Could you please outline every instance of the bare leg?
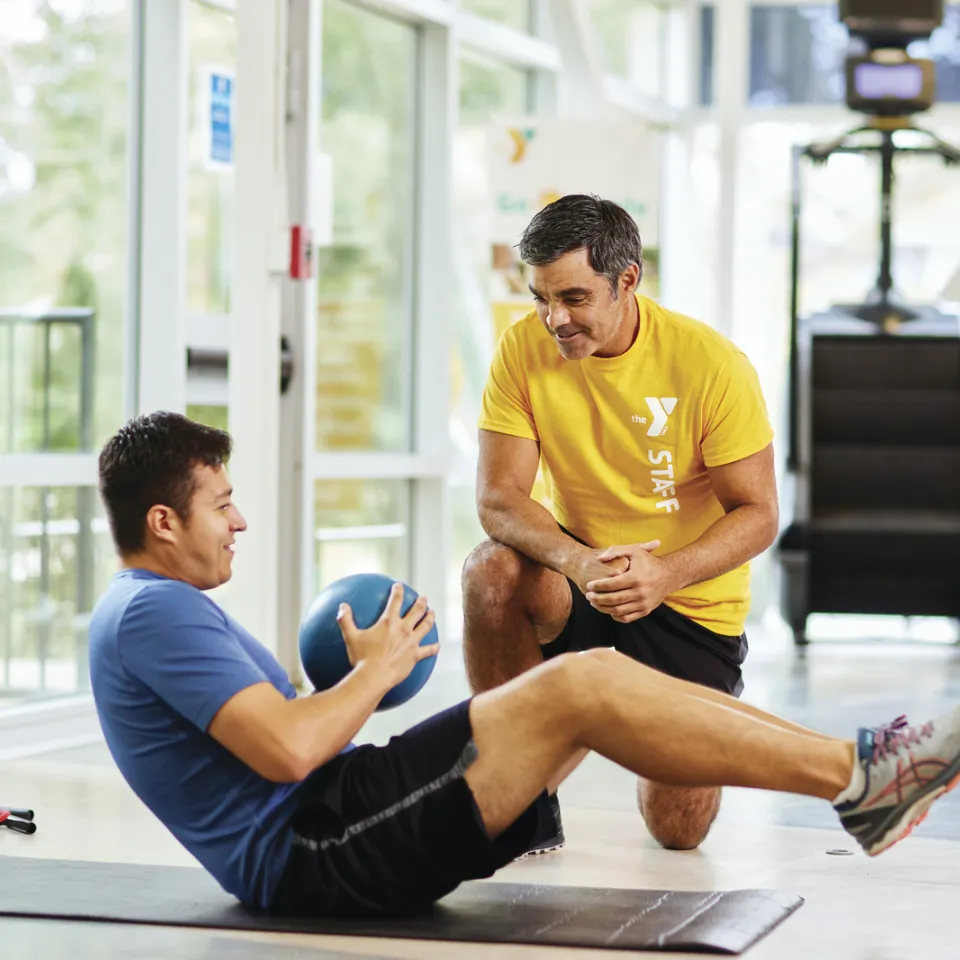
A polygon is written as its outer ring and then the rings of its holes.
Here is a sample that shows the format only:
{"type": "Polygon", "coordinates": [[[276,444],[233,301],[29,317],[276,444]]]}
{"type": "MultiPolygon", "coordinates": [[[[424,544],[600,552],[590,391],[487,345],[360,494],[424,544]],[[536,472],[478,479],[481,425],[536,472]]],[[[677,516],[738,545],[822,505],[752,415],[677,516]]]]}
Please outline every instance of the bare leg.
{"type": "MultiPolygon", "coordinates": [[[[474,693],[491,690],[544,661],[538,648],[559,636],[570,616],[572,605],[567,579],[502,544],[486,541],[474,550],[465,563],[462,578],[464,601],[464,654],[469,682],[474,693]]],[[[823,735],[776,716],[765,713],[711,688],[696,686],[696,695],[723,704],[737,703],[739,707],[785,729],[818,737],[823,735]]],[[[597,650],[596,654],[611,653],[606,663],[629,674],[637,667],[650,675],[648,668],[614,652],[597,650]]],[[[691,692],[689,683],[655,671],[649,679],[666,687],[691,692]]]]}
{"type": "MultiPolygon", "coordinates": [[[[467,678],[474,693],[494,689],[543,662],[540,646],[558,637],[570,616],[572,603],[566,578],[502,544],[486,540],[467,557],[462,574],[464,613],[463,646],[467,678]]],[[[548,792],[555,795],[559,786],[587,756],[588,750],[580,749],[550,776],[547,785],[548,792]]]]}
{"type": "MultiPolygon", "coordinates": [[[[637,804],[650,833],[659,844],[668,849],[687,850],[696,848],[705,840],[720,808],[721,792],[720,787],[682,788],[653,782],[640,777],[637,784],[637,804]]],[[[725,693],[698,685],[692,695],[719,704],[737,703],[741,710],[751,715],[764,718],[787,730],[811,737],[831,739],[822,734],[778,717],[774,717],[725,693]]],[[[638,670],[646,672],[645,668],[629,658],[618,656],[612,651],[597,651],[603,662],[629,676],[636,676],[638,670]]],[[[662,673],[655,673],[650,680],[665,688],[689,691],[689,684],[662,673]]]]}
{"type": "Polygon", "coordinates": [[[740,711],[762,719],[779,727],[805,736],[829,740],[836,739],[802,726],[762,710],[715,689],[687,682],[656,671],[650,676],[649,669],[628,657],[622,656],[611,650],[597,650],[596,655],[600,656],[605,664],[629,676],[638,676],[638,671],[652,682],[662,687],[726,706],[733,706],[740,711]]]}
{"type": "Polygon", "coordinates": [[[856,750],[852,742],[807,735],[783,729],[764,714],[754,715],[736,701],[724,705],[693,695],[698,688],[690,683],[674,691],[649,680],[655,672],[638,665],[635,677],[609,666],[607,655],[588,654],[563,656],[473,700],[470,710],[479,757],[465,774],[491,836],[499,836],[582,748],[592,749],[639,775],[671,786],[698,787],[729,785],[781,791],[833,799],[848,785],[856,750]]]}
{"type": "MultiPolygon", "coordinates": [[[[697,848],[705,839],[720,810],[721,791],[720,787],[682,788],[658,783],[639,777],[637,784],[637,804],[650,833],[657,842],[667,849],[686,850],[697,848]]],[[[725,705],[737,703],[741,710],[753,716],[762,717],[784,729],[815,738],[832,739],[822,734],[778,717],[773,717],[724,693],[699,685],[691,694],[708,701],[725,705]]],[[[629,676],[644,668],[629,658],[604,655],[613,651],[599,652],[605,663],[629,676]]],[[[651,680],[662,687],[690,692],[685,682],[661,673],[655,673],[651,680]]]]}
{"type": "MultiPolygon", "coordinates": [[[[464,565],[462,579],[464,602],[464,655],[468,682],[475,693],[494,689],[543,662],[539,647],[555,639],[566,625],[572,605],[567,579],[504,545],[489,540],[474,550],[464,565]]],[[[703,842],[719,810],[720,790],[715,787],[691,789],[641,781],[637,791],[638,806],[653,837],[664,846],[673,849],[689,849],[703,842]]],[[[596,650],[595,655],[612,654],[605,662],[629,674],[638,668],[665,685],[691,686],[664,674],[652,673],[646,668],[611,651],[596,650]]],[[[586,755],[584,749],[551,777],[547,786],[551,794],[586,755]]],[[[767,720],[789,730],[821,736],[778,718],[765,715],[767,720]]],[[[735,699],[707,688],[699,688],[703,697],[721,703],[735,699]]]]}
{"type": "Polygon", "coordinates": [[[570,616],[572,603],[566,578],[501,544],[487,541],[474,550],[465,563],[462,575],[464,618],[463,646],[467,677],[472,690],[476,693],[495,688],[543,662],[540,646],[558,637],[570,616]]]}

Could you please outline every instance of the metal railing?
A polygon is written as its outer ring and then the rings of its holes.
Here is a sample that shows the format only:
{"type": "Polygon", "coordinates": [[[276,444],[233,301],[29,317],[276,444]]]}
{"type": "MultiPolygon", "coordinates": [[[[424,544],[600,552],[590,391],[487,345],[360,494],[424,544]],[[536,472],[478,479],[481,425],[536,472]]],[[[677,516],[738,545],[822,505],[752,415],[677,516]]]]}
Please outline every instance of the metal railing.
{"type": "MultiPolygon", "coordinates": [[[[42,332],[42,407],[40,436],[34,452],[52,451],[52,418],[55,387],[53,380],[53,331],[59,324],[79,327],[80,351],[77,360],[79,381],[76,450],[89,452],[93,443],[95,340],[96,313],[92,308],[56,308],[43,311],[0,310],[0,338],[6,338],[7,369],[5,406],[7,443],[0,454],[19,452],[13,449],[17,433],[16,358],[16,331],[31,325],[42,332]]],[[[5,573],[0,579],[0,690],[11,688],[11,663],[13,658],[15,621],[13,604],[15,568],[38,564],[39,603],[31,610],[22,611],[19,628],[34,630],[41,692],[47,688],[47,667],[57,610],[52,597],[51,539],[64,533],[50,514],[50,488],[40,487],[39,521],[29,537],[40,541],[37,547],[24,548],[25,526],[14,522],[14,488],[0,489],[0,494],[6,501],[0,515],[0,543],[7,561],[5,573]]],[[[94,568],[96,487],[76,487],[76,515],[69,533],[76,537],[75,576],[76,617],[72,618],[78,687],[87,685],[87,617],[94,603],[94,568]]]]}

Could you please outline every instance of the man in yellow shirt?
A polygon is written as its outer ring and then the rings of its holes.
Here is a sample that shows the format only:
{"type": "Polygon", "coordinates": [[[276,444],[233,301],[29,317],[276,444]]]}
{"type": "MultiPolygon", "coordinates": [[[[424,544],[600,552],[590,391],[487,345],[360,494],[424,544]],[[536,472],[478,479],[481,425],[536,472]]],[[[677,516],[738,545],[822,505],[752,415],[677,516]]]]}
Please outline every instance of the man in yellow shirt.
{"type": "MultiPolygon", "coordinates": [[[[491,366],[482,404],[477,498],[479,518],[489,539],[474,550],[463,569],[465,662],[473,691],[486,691],[561,653],[609,646],[663,673],[738,696],[744,688],[740,670],[748,649],[744,628],[750,600],[749,561],[772,545],[778,529],[778,503],[770,422],[756,372],[741,350],[715,330],[635,294],[642,274],[642,247],[635,221],[618,205],[592,196],[569,195],[542,209],[531,222],[519,244],[536,310],[503,333],[491,366]],[[544,505],[530,497],[540,468],[545,486],[544,505]]],[[[691,849],[702,843],[720,807],[719,787],[681,788],[638,780],[637,801],[650,833],[666,848],[691,849]]],[[[557,828],[535,839],[528,854],[558,849],[564,842],[555,784],[550,792],[557,828]]]]}

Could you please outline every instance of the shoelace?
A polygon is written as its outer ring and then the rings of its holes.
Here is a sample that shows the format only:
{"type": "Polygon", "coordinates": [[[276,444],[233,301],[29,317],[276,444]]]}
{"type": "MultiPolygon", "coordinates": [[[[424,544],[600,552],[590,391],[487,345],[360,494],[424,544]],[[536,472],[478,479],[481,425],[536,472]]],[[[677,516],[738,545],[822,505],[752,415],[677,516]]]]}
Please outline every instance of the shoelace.
{"type": "Polygon", "coordinates": [[[918,729],[908,725],[907,717],[902,715],[890,723],[878,726],[874,732],[874,749],[872,761],[874,765],[889,754],[895,754],[904,748],[908,747],[910,743],[920,744],[922,739],[932,737],[934,730],[933,722],[928,722],[918,729]]]}

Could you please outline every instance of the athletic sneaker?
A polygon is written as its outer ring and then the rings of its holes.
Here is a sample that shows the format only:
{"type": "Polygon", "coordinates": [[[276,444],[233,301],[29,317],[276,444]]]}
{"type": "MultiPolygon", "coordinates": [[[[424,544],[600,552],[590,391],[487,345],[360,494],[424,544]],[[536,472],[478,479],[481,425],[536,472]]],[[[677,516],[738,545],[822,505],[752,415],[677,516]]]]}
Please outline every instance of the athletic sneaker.
{"type": "Polygon", "coordinates": [[[836,804],[835,808],[845,829],[857,840],[868,855],[875,856],[906,837],[925,817],[933,801],[955,787],[960,779],[960,706],[951,712],[920,727],[908,726],[906,716],[876,728],[861,728],[858,733],[857,752],[864,783],[860,798],[836,804]]]}
{"type": "Polygon", "coordinates": [[[558,798],[556,794],[549,794],[550,805],[555,819],[555,824],[541,824],[539,829],[527,851],[516,858],[517,861],[533,856],[549,853],[565,847],[565,839],[562,824],[560,807],[558,798]]]}

